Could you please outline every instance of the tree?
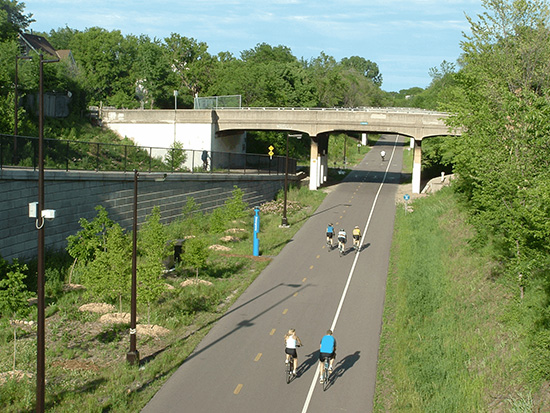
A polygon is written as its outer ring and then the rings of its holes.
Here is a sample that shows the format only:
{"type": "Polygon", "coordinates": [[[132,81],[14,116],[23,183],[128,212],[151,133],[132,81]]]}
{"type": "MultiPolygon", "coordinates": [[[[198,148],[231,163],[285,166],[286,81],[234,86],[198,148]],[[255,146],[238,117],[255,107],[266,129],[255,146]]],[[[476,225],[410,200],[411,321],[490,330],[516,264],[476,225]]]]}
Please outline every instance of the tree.
{"type": "Polygon", "coordinates": [[[164,282],[162,278],[164,267],[163,260],[168,254],[168,241],[164,227],[160,221],[161,216],[159,207],[155,206],[146,221],[143,225],[138,234],[139,258],[139,264],[137,268],[138,290],[138,300],[145,302],[147,307],[148,324],[149,322],[151,304],[157,300],[165,290],[164,282]]]}
{"type": "Polygon", "coordinates": [[[196,278],[198,278],[199,270],[205,268],[207,264],[207,260],[209,255],[209,251],[205,242],[205,241],[199,238],[191,238],[186,240],[184,244],[183,259],[184,264],[190,267],[195,269],[196,278]]]}
{"type": "Polygon", "coordinates": [[[67,239],[68,242],[67,251],[74,261],[69,278],[69,283],[71,283],[72,274],[77,263],[82,267],[84,267],[93,260],[98,252],[106,250],[107,234],[108,230],[116,224],[108,217],[108,213],[103,206],[99,205],[95,207],[97,215],[91,222],[82,217],[78,222],[82,228],[76,235],[70,235],[67,239]]]}
{"type": "Polygon", "coordinates": [[[0,0],[0,43],[9,40],[15,40],[20,32],[24,31],[34,20],[31,13],[26,15],[24,14],[25,3],[14,0],[0,0]]]}
{"type": "Polygon", "coordinates": [[[483,3],[487,11],[480,16],[478,21],[468,18],[473,33],[461,44],[464,51],[460,61],[462,68],[454,77],[454,86],[450,88],[445,108],[454,114],[450,121],[450,126],[462,126],[462,137],[452,140],[449,148],[458,177],[457,189],[466,195],[480,239],[491,241],[496,258],[504,264],[508,272],[515,275],[522,286],[530,276],[549,266],[548,260],[540,258],[548,255],[548,244],[540,241],[550,236],[548,208],[540,203],[548,196],[542,196],[541,188],[548,188],[548,172],[550,153],[548,138],[550,131],[549,115],[550,83],[550,34],[548,5],[541,1],[514,1],[494,0],[483,3]]]}
{"type": "Polygon", "coordinates": [[[380,72],[377,64],[373,62],[362,57],[356,56],[351,56],[353,57],[341,59],[341,63],[344,68],[352,68],[359,74],[370,80],[373,84],[377,86],[381,86],[382,82],[382,76],[380,72]]]}
{"type": "Polygon", "coordinates": [[[98,105],[101,101],[120,107],[137,107],[138,102],[135,98],[136,75],[131,70],[137,54],[137,48],[136,41],[125,40],[120,31],[109,31],[96,27],[92,27],[83,32],[76,32],[70,45],[76,60],[81,70],[79,80],[80,84],[84,85],[88,95],[89,103],[98,105]]]}
{"type": "Polygon", "coordinates": [[[183,142],[175,141],[171,146],[169,151],[165,154],[164,162],[170,167],[172,171],[180,171],[185,170],[184,165],[187,158],[187,154],[183,147],[183,142]]]}
{"type": "Polygon", "coordinates": [[[89,263],[83,276],[83,284],[86,286],[88,294],[97,298],[104,299],[111,301],[118,299],[119,303],[119,311],[122,311],[122,301],[128,297],[130,292],[132,251],[130,239],[123,231],[119,224],[115,224],[107,229],[104,249],[98,251],[93,261],[89,263]]]}
{"type": "Polygon", "coordinates": [[[211,82],[210,78],[212,71],[214,60],[207,51],[208,47],[206,43],[198,41],[192,38],[187,38],[173,32],[170,37],[164,39],[166,53],[169,64],[172,70],[178,77],[180,83],[178,89],[182,88],[187,89],[191,98],[197,97],[202,90],[207,88],[211,82]]]}
{"type": "Polygon", "coordinates": [[[20,265],[16,260],[12,265],[8,265],[9,270],[4,278],[0,279],[0,314],[7,315],[12,318],[14,342],[13,359],[13,370],[15,370],[16,362],[17,326],[15,322],[17,316],[26,316],[30,311],[28,300],[31,295],[24,282],[26,277],[27,265],[20,265]]]}

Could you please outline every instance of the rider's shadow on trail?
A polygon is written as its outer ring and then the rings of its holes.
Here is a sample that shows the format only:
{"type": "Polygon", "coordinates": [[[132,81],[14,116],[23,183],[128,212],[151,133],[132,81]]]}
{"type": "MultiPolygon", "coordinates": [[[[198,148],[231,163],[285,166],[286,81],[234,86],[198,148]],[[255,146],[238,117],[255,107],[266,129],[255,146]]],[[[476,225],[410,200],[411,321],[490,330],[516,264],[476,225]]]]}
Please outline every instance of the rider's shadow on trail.
{"type": "Polygon", "coordinates": [[[366,249],[370,247],[371,244],[369,243],[368,243],[361,245],[359,248],[359,252],[361,252],[366,249]]]}
{"type": "Polygon", "coordinates": [[[360,356],[360,351],[356,351],[354,354],[348,355],[339,361],[337,363],[332,373],[329,377],[329,387],[335,384],[335,383],[339,377],[343,376],[346,371],[353,367],[355,363],[359,360],[360,356]]]}
{"type": "Polygon", "coordinates": [[[307,357],[298,367],[297,372],[299,376],[303,375],[306,372],[311,368],[316,366],[318,362],[319,358],[319,350],[317,350],[305,356],[307,357]]]}

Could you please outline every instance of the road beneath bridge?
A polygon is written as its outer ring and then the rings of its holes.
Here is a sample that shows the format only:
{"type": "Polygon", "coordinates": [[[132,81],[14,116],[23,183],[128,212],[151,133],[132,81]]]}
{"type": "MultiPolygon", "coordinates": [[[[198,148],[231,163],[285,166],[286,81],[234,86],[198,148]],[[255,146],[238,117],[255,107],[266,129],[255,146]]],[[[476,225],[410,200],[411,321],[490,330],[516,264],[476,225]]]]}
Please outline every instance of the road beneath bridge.
{"type": "Polygon", "coordinates": [[[318,209],[278,255],[216,324],[202,342],[145,407],[142,412],[274,412],[371,412],[373,408],[377,361],[387,274],[395,211],[395,194],[400,181],[404,140],[396,135],[383,135],[377,144],[343,182],[335,186],[318,209]],[[325,392],[318,383],[317,371],[320,339],[328,328],[333,328],[338,344],[337,358],[330,386],[325,392]],[[349,251],[340,258],[336,249],[330,251],[325,244],[325,229],[328,222],[334,223],[336,231],[343,227],[349,234],[355,225],[359,225],[363,232],[360,253],[349,251]],[[295,328],[304,345],[299,350],[299,376],[288,385],[284,378],[284,351],[283,336],[289,328],[295,328]],[[378,154],[382,146],[389,156],[383,162],[378,154]]]}

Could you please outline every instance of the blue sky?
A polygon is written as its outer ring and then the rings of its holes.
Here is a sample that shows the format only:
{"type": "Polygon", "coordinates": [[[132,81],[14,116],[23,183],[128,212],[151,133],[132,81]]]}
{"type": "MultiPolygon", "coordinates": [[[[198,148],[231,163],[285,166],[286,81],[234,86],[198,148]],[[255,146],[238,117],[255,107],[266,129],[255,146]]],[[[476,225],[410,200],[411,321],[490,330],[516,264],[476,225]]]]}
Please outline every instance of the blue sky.
{"type": "Polygon", "coordinates": [[[238,58],[241,51],[253,48],[259,43],[288,46],[296,57],[308,60],[323,52],[339,60],[345,57],[359,56],[377,63],[383,76],[382,90],[397,91],[415,86],[427,87],[430,82],[429,69],[440,65],[443,60],[455,63],[461,52],[460,43],[464,38],[462,33],[469,33],[469,26],[465,14],[477,20],[477,15],[484,12],[481,0],[197,0],[190,1],[143,0],[26,0],[25,14],[32,13],[35,21],[29,28],[35,31],[47,32],[67,26],[79,30],[97,26],[109,30],[120,30],[122,34],[147,35],[152,38],[163,39],[175,33],[206,43],[211,54],[228,51],[238,58]]]}

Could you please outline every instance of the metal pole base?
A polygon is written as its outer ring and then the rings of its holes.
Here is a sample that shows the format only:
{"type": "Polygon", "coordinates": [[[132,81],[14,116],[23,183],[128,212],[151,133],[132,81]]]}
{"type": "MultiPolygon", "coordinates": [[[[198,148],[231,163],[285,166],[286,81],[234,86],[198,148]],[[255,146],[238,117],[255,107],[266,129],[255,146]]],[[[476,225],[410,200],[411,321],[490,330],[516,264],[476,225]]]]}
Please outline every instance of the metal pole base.
{"type": "Polygon", "coordinates": [[[131,351],[127,353],[127,361],[132,365],[137,364],[135,363],[139,364],[139,351],[137,350],[135,351],[131,351]]]}

